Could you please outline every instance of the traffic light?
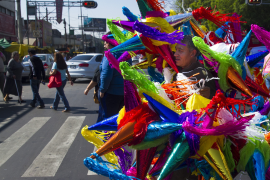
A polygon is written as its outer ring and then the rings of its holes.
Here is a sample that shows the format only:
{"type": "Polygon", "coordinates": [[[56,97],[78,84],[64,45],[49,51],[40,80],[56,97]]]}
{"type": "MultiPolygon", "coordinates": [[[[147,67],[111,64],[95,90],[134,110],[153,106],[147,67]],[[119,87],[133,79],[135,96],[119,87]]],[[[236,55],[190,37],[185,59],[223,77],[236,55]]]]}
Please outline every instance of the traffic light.
{"type": "Polygon", "coordinates": [[[97,6],[97,2],[93,1],[84,1],[82,5],[86,8],[96,8],[97,6]]]}
{"type": "Polygon", "coordinates": [[[262,0],[246,0],[248,1],[248,5],[260,5],[262,2],[262,0]]]}

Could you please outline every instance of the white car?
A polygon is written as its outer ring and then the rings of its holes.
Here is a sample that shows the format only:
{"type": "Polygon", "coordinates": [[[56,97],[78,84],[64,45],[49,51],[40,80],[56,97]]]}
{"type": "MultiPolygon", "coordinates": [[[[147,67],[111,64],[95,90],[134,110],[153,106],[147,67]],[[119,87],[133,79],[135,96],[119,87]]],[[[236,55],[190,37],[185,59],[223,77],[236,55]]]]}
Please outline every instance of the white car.
{"type": "Polygon", "coordinates": [[[94,76],[96,69],[99,68],[100,63],[102,60],[103,54],[99,53],[89,53],[87,54],[80,54],[74,57],[68,61],[66,62],[68,67],[68,70],[73,81],[74,81],[78,78],[87,78],[92,79],[94,76]]]}
{"type": "MultiPolygon", "coordinates": [[[[45,72],[45,76],[48,77],[51,75],[49,74],[51,70],[52,66],[54,62],[54,57],[50,54],[36,54],[36,56],[38,56],[42,61],[44,68],[45,72]]],[[[29,57],[31,56],[27,55],[23,57],[22,64],[24,68],[23,72],[22,73],[22,79],[25,80],[29,78],[30,68],[28,60],[31,58],[29,57]]]]}

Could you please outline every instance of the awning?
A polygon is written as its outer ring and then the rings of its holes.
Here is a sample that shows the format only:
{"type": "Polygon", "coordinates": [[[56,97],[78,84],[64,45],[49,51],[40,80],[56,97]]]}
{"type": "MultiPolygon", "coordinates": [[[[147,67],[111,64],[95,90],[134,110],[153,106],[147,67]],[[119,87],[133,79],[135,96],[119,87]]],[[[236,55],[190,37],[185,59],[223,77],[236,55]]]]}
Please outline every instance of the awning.
{"type": "Polygon", "coordinates": [[[0,39],[0,47],[4,48],[4,49],[11,46],[8,41],[4,38],[0,39]]]}

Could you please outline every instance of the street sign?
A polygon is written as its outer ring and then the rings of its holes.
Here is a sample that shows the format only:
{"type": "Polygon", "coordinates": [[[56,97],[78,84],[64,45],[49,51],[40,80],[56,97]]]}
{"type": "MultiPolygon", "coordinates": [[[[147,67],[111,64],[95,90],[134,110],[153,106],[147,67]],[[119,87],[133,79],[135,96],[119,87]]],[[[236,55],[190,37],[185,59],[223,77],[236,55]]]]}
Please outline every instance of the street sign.
{"type": "Polygon", "coordinates": [[[93,1],[85,1],[81,4],[86,8],[96,8],[97,6],[97,2],[93,1]]]}
{"type": "Polygon", "coordinates": [[[40,30],[33,30],[33,37],[38,38],[42,37],[42,31],[40,30]]]}
{"type": "Polygon", "coordinates": [[[63,4],[63,0],[55,0],[56,4],[56,12],[57,22],[60,24],[62,21],[62,14],[63,4]]]}

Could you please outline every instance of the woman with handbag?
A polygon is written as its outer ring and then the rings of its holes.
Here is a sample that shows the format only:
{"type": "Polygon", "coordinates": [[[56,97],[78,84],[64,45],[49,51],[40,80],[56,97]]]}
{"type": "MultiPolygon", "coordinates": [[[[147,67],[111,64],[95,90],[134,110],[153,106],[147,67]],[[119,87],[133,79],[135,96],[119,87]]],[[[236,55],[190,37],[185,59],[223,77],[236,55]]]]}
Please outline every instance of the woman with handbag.
{"type": "Polygon", "coordinates": [[[64,104],[65,108],[62,112],[70,112],[70,107],[67,99],[64,93],[64,88],[66,84],[67,81],[66,76],[67,73],[68,77],[68,78],[71,83],[71,85],[73,85],[73,81],[72,83],[71,79],[65,60],[64,60],[62,55],[58,52],[59,53],[55,53],[54,58],[54,62],[52,68],[52,72],[51,70],[50,75],[54,75],[58,72],[60,72],[61,76],[62,84],[60,87],[56,87],[57,91],[56,92],[55,98],[53,104],[54,105],[49,107],[52,109],[57,110],[60,99],[61,97],[61,99],[64,104]]]}

